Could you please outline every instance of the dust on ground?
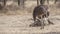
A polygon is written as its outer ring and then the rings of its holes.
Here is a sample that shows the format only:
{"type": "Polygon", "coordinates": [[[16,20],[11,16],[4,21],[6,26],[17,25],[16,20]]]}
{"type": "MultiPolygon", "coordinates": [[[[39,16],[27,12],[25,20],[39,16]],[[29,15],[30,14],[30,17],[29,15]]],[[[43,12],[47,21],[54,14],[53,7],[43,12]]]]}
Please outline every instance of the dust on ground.
{"type": "MultiPolygon", "coordinates": [[[[60,34],[60,10],[56,8],[56,6],[55,5],[53,5],[50,7],[50,16],[49,17],[50,20],[54,23],[54,25],[47,25],[44,27],[44,29],[40,29],[40,27],[29,27],[30,24],[33,23],[33,19],[32,19],[32,12],[27,12],[26,10],[22,10],[20,11],[20,10],[17,10],[17,12],[16,11],[14,12],[13,11],[10,11],[5,13],[0,13],[0,34],[60,34]],[[54,8],[53,6],[55,6],[54,8]]],[[[31,10],[31,8],[29,10],[31,10]]],[[[29,5],[30,6],[30,4],[29,5]]],[[[28,9],[28,8],[27,8],[28,9]]]]}

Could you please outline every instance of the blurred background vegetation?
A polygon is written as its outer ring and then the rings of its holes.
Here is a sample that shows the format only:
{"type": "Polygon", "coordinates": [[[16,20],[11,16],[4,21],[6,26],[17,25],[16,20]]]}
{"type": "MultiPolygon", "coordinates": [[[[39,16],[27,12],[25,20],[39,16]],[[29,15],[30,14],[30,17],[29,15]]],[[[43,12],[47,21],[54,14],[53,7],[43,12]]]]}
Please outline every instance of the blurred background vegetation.
{"type": "MultiPolygon", "coordinates": [[[[22,14],[27,14],[32,13],[33,10],[35,6],[40,5],[40,1],[38,0],[0,0],[0,14],[9,14],[7,15],[14,14],[14,15],[19,14],[19,15],[22,14]]],[[[45,0],[45,5],[48,5],[49,7],[50,12],[53,13],[60,14],[59,10],[60,12],[59,8],[60,10],[60,0],[45,0]]]]}

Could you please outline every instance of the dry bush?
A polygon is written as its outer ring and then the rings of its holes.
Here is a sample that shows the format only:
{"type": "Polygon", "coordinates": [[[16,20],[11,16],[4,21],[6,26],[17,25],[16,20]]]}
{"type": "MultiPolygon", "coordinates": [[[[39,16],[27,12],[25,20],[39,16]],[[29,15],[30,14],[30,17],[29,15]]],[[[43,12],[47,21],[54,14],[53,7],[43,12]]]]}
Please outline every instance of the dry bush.
{"type": "MultiPolygon", "coordinates": [[[[8,5],[3,8],[3,10],[0,10],[0,14],[3,13],[1,14],[13,15],[24,15],[22,14],[26,15],[24,14],[30,14],[31,13],[32,14],[34,8],[37,4],[36,5],[36,1],[26,1],[25,4],[24,10],[22,7],[18,6],[16,2],[15,2],[10,3],[10,6],[8,2],[7,1],[8,5]]],[[[51,4],[53,5],[49,5],[50,13],[53,14],[58,14],[59,12],[58,8],[56,8],[56,4],[51,4]]],[[[58,5],[59,7],[59,4],[58,5]]]]}

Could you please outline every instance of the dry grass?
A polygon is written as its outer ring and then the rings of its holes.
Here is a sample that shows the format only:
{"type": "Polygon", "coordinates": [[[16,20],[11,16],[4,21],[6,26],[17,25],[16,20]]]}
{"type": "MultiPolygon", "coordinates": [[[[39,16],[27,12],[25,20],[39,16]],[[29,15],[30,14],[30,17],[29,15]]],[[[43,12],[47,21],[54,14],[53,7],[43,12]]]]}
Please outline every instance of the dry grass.
{"type": "Polygon", "coordinates": [[[60,34],[60,11],[59,8],[56,7],[56,5],[51,5],[49,6],[50,14],[51,14],[51,16],[49,16],[50,18],[49,19],[54,23],[54,25],[47,25],[47,26],[46,25],[44,29],[41,30],[40,27],[29,27],[30,24],[33,23],[33,20],[32,20],[32,12],[35,6],[37,5],[35,4],[36,2],[35,0],[34,2],[30,1],[26,3],[25,7],[26,6],[25,9],[23,10],[17,7],[16,5],[15,6],[13,5],[13,6],[8,6],[7,8],[5,7],[3,10],[0,11],[0,34],[60,34]],[[14,6],[14,7],[13,6],[14,6]],[[27,7],[28,6],[28,7],[27,7]],[[3,16],[2,16],[3,15],[3,16]]]}

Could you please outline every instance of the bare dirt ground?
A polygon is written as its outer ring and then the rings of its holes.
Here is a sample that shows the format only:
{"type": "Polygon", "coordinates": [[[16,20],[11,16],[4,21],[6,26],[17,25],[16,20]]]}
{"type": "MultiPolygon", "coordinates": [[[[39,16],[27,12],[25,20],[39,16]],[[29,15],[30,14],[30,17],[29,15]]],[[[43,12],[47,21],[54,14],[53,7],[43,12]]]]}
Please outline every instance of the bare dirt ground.
{"type": "MultiPolygon", "coordinates": [[[[0,34],[60,34],[60,10],[55,7],[54,9],[53,5],[51,8],[50,6],[50,14],[49,19],[55,24],[53,25],[46,25],[44,29],[40,29],[40,27],[29,27],[30,24],[33,23],[32,17],[32,13],[22,12],[23,13],[23,14],[15,15],[17,14],[13,15],[9,15],[7,12],[8,15],[2,14],[1,12],[0,17],[0,34]],[[24,13],[25,13],[26,14],[24,14],[24,13]]],[[[19,13],[19,12],[15,12],[17,13],[19,13]]],[[[13,13],[14,13],[14,12],[10,12],[13,13]]],[[[30,4],[29,5],[30,7],[30,4]]],[[[21,13],[21,12],[20,12],[20,13],[21,13]]]]}
{"type": "Polygon", "coordinates": [[[23,15],[25,16],[21,15],[9,15],[11,16],[3,15],[5,16],[0,16],[0,34],[58,34],[56,33],[60,34],[60,15],[57,15],[50,17],[50,20],[55,24],[53,25],[46,25],[44,29],[41,30],[40,27],[29,27],[30,24],[34,22],[33,21],[32,19],[31,21],[32,17],[31,15],[23,15]]]}

